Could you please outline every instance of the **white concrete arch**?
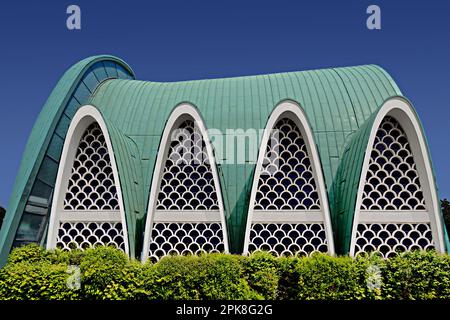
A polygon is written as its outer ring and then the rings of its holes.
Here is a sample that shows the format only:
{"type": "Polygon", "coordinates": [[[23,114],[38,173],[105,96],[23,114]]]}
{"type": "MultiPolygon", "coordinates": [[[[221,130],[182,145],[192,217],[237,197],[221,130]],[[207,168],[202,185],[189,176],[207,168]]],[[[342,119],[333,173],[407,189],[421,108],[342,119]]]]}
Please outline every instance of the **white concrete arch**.
{"type": "MultiPolygon", "coordinates": [[[[372,127],[366,150],[359,183],[353,223],[350,247],[350,255],[354,256],[364,248],[369,249],[376,246],[369,242],[374,238],[378,238],[378,233],[390,234],[387,240],[377,239],[378,246],[375,251],[386,251],[383,256],[388,257],[395,254],[396,250],[415,249],[419,247],[426,248],[432,246],[439,252],[445,252],[443,229],[437,192],[426,141],[416,113],[410,103],[401,97],[388,99],[379,110],[372,127]],[[399,130],[403,132],[403,141],[405,134],[415,166],[413,172],[417,175],[420,182],[420,197],[418,206],[402,206],[391,208],[394,206],[370,206],[371,200],[367,200],[367,176],[369,171],[378,174],[385,170],[369,170],[371,162],[376,169],[378,165],[374,163],[375,156],[371,155],[375,143],[378,131],[385,121],[391,121],[399,126],[399,130]],[[407,239],[402,244],[401,235],[407,239]],[[415,234],[414,237],[410,237],[411,232],[415,234]]],[[[393,190],[393,186],[386,185],[393,190]]]]}
{"type": "MultiPolygon", "coordinates": [[[[99,235],[103,232],[103,239],[122,240],[122,245],[113,241],[110,243],[106,243],[99,238],[97,244],[115,245],[116,247],[120,247],[129,255],[129,247],[126,220],[120,181],[112,144],[106,124],[100,112],[93,105],[86,105],[79,108],[72,120],[67,133],[59,165],[53,198],[47,240],[47,248],[52,249],[57,246],[57,242],[63,240],[59,239],[58,233],[64,224],[74,232],[78,231],[79,236],[83,230],[77,230],[84,226],[84,232],[88,232],[88,229],[96,227],[99,235]],[[113,182],[115,189],[118,205],[116,204],[113,209],[85,210],[78,210],[73,208],[67,209],[67,204],[65,205],[66,192],[68,192],[69,182],[72,177],[72,170],[79,146],[84,134],[93,124],[99,127],[106,143],[106,151],[109,156],[110,166],[112,170],[113,182]],[[118,224],[121,224],[121,228],[118,228],[118,224]]],[[[90,243],[87,238],[85,244],[90,243]]],[[[102,162],[109,167],[106,161],[102,162]]]]}
{"type": "MultiPolygon", "coordinates": [[[[183,229],[187,225],[194,230],[200,224],[207,229],[212,226],[220,225],[222,237],[223,252],[229,252],[228,238],[220,182],[213,150],[203,119],[197,109],[192,104],[184,103],[177,106],[172,112],[167,122],[161,139],[153,175],[148,206],[144,237],[144,242],[142,256],[142,260],[146,261],[149,257],[151,245],[156,243],[153,238],[152,232],[157,231],[156,227],[167,228],[164,230],[175,233],[176,230],[169,231],[168,229],[173,228],[183,229]],[[198,129],[205,144],[207,157],[212,174],[215,191],[217,198],[217,209],[211,210],[198,209],[184,210],[182,208],[175,210],[166,210],[156,209],[166,162],[168,157],[171,144],[171,138],[173,131],[179,127],[184,121],[192,121],[198,129]]],[[[189,235],[186,236],[195,243],[197,239],[189,235]]]]}
{"type": "MultiPolygon", "coordinates": [[[[274,109],[267,122],[261,142],[259,153],[254,175],[250,198],[243,253],[248,254],[252,239],[251,240],[252,226],[258,224],[268,226],[274,225],[289,226],[286,230],[290,228],[298,230],[299,228],[308,228],[320,226],[320,232],[325,234],[326,242],[321,244],[322,248],[326,244],[326,252],[333,255],[335,251],[328,200],[319,154],[306,115],[300,106],[296,103],[292,101],[283,101],[274,109]],[[258,187],[269,139],[271,136],[271,132],[277,123],[284,119],[288,119],[294,122],[300,133],[307,151],[306,156],[310,159],[312,175],[314,179],[320,207],[314,209],[270,210],[259,210],[255,208],[255,202],[257,197],[258,187]]],[[[290,241],[298,241],[291,237],[290,241]]],[[[291,254],[302,251],[293,252],[286,251],[291,254]]],[[[305,241],[311,241],[307,237],[305,241]]],[[[279,232],[279,229],[272,232],[279,232]]]]}

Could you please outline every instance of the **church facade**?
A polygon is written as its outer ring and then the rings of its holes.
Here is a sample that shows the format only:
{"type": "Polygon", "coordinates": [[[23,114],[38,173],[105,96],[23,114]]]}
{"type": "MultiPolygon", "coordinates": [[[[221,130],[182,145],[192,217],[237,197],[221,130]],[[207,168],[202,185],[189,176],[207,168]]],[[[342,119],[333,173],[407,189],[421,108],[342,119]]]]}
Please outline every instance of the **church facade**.
{"type": "Polygon", "coordinates": [[[309,255],[315,252],[356,256],[363,253],[378,252],[385,258],[403,251],[432,249],[447,253],[449,243],[440,208],[437,188],[425,134],[414,108],[389,75],[380,67],[373,65],[229,78],[160,83],[136,80],[133,70],[123,61],[113,56],[96,56],[82,60],[66,71],[43,107],[28,141],[0,233],[0,263],[4,264],[11,249],[22,244],[37,243],[50,249],[59,248],[64,250],[83,249],[97,245],[112,245],[139,259],[157,261],[165,255],[210,252],[246,254],[259,250],[269,251],[276,255],[309,255]]]}

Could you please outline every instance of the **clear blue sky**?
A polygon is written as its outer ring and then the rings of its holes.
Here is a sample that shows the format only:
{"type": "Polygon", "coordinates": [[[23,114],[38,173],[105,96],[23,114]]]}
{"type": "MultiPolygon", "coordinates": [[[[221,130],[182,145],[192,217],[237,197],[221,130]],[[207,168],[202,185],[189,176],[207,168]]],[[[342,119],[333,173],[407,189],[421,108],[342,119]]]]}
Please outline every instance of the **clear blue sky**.
{"type": "Polygon", "coordinates": [[[55,84],[69,66],[87,56],[104,53],[112,54],[122,58],[132,66],[138,78],[144,80],[167,81],[234,76],[374,63],[383,66],[394,78],[404,93],[414,104],[423,122],[429,142],[441,197],[450,197],[450,23],[450,1],[431,0],[425,1],[366,1],[362,0],[258,1],[242,0],[120,1],[23,1],[2,2],[0,10],[0,60],[2,75],[0,79],[0,148],[0,205],[7,205],[25,144],[35,120],[55,84]],[[380,5],[382,12],[382,31],[369,31],[366,27],[366,7],[371,4],[380,5]],[[71,4],[80,5],[82,13],[82,31],[69,31],[66,27],[66,7],[71,4]]]}

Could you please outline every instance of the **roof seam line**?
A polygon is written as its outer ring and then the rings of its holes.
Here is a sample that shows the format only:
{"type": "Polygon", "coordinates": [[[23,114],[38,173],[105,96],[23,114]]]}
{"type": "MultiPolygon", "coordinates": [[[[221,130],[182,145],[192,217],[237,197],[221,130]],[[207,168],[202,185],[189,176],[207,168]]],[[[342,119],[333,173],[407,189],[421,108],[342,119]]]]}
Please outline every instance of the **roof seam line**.
{"type": "Polygon", "coordinates": [[[347,87],[343,79],[339,73],[335,68],[331,68],[332,71],[335,72],[341,81],[343,86],[345,89],[351,105],[353,111],[355,116],[355,120],[358,127],[359,128],[360,126],[358,120],[357,116],[356,118],[356,113],[354,105],[352,99],[350,95],[347,87]]]}

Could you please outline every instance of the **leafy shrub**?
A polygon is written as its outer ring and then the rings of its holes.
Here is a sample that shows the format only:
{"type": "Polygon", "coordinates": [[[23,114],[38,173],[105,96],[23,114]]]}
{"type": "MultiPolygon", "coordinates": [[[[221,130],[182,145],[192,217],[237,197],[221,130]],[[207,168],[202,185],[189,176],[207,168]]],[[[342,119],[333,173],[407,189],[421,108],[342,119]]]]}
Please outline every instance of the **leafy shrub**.
{"type": "Polygon", "coordinates": [[[366,282],[364,277],[358,269],[354,259],[347,257],[333,257],[323,254],[315,254],[311,257],[298,259],[294,272],[298,274],[298,280],[295,297],[300,300],[333,299],[360,299],[365,297],[365,292],[367,288],[366,282]]]}
{"type": "Polygon", "coordinates": [[[425,252],[419,250],[414,252],[407,252],[387,260],[383,272],[384,283],[382,292],[385,299],[394,299],[398,300],[402,299],[450,299],[450,257],[447,255],[441,255],[431,251],[425,252]]]}
{"type": "Polygon", "coordinates": [[[322,300],[343,300],[380,299],[380,290],[377,282],[373,287],[369,284],[374,276],[379,276],[379,286],[381,286],[382,282],[380,265],[383,265],[383,260],[377,256],[365,257],[361,256],[355,259],[346,256],[340,257],[332,257],[328,255],[316,253],[312,257],[292,258],[281,258],[279,267],[280,279],[278,286],[278,299],[322,300]],[[372,270],[376,271],[380,270],[380,274],[373,274],[372,270]]]}
{"type": "Polygon", "coordinates": [[[82,289],[83,293],[87,299],[121,299],[123,294],[123,288],[124,282],[128,281],[129,277],[125,277],[130,271],[128,257],[121,251],[111,247],[99,247],[87,249],[80,262],[80,267],[82,275],[82,289]]]}
{"type": "Polygon", "coordinates": [[[230,255],[218,254],[210,254],[198,256],[178,256],[166,257],[154,266],[157,277],[158,289],[158,299],[188,299],[192,300],[199,299],[247,299],[258,298],[257,294],[253,292],[243,277],[243,267],[240,261],[244,257],[230,255]]]}
{"type": "Polygon", "coordinates": [[[297,288],[299,281],[299,274],[297,271],[297,267],[300,258],[294,257],[282,257],[278,259],[279,266],[278,271],[279,275],[279,279],[277,291],[277,299],[286,300],[291,300],[296,298],[297,288]]]}
{"type": "MultiPolygon", "coordinates": [[[[199,277],[197,268],[199,257],[195,256],[188,256],[184,257],[180,256],[172,256],[164,258],[158,263],[155,266],[151,265],[154,269],[158,279],[156,281],[158,285],[157,293],[157,297],[163,299],[188,299],[192,300],[200,298],[199,289],[199,277]]],[[[147,266],[151,264],[148,262],[147,266]]]]}
{"type": "Polygon", "coordinates": [[[13,250],[10,254],[8,258],[8,264],[14,264],[24,262],[32,263],[36,263],[45,261],[49,262],[51,253],[40,246],[36,244],[30,244],[28,245],[22,246],[13,250]]]}
{"type": "Polygon", "coordinates": [[[277,259],[273,255],[266,252],[257,252],[247,257],[249,258],[243,260],[247,279],[251,288],[255,290],[264,299],[277,299],[277,290],[280,279],[278,268],[279,264],[277,259]]]}
{"type": "Polygon", "coordinates": [[[86,252],[79,250],[74,250],[70,252],[62,251],[58,249],[47,251],[42,247],[34,243],[16,248],[11,252],[8,258],[8,264],[14,264],[23,262],[32,263],[40,263],[45,262],[54,264],[63,263],[74,265],[79,265],[82,258],[86,253],[86,252]]]}
{"type": "Polygon", "coordinates": [[[69,276],[67,272],[67,266],[63,264],[51,264],[47,262],[34,263],[22,262],[17,263],[10,263],[4,268],[0,270],[0,299],[7,300],[56,300],[79,299],[78,292],[70,289],[66,284],[69,276]]]}
{"type": "Polygon", "coordinates": [[[242,262],[244,259],[242,256],[217,254],[204,255],[200,256],[199,271],[200,290],[201,290],[200,298],[203,299],[241,300],[258,299],[262,297],[253,290],[250,287],[244,276],[244,267],[242,262]]]}
{"type": "Polygon", "coordinates": [[[432,252],[412,252],[384,260],[376,256],[352,258],[348,257],[333,257],[323,254],[316,254],[311,257],[276,258],[267,253],[256,253],[246,257],[237,255],[217,254],[206,254],[198,256],[180,256],[166,257],[157,263],[143,263],[130,259],[122,252],[114,248],[100,247],[83,251],[63,252],[59,250],[46,251],[35,244],[13,249],[5,268],[0,269],[0,300],[10,299],[15,300],[27,299],[56,300],[84,299],[95,300],[198,299],[300,299],[304,300],[331,299],[343,300],[352,299],[450,299],[450,257],[432,252]],[[81,279],[79,287],[70,286],[68,272],[71,265],[79,266],[81,279]]]}

